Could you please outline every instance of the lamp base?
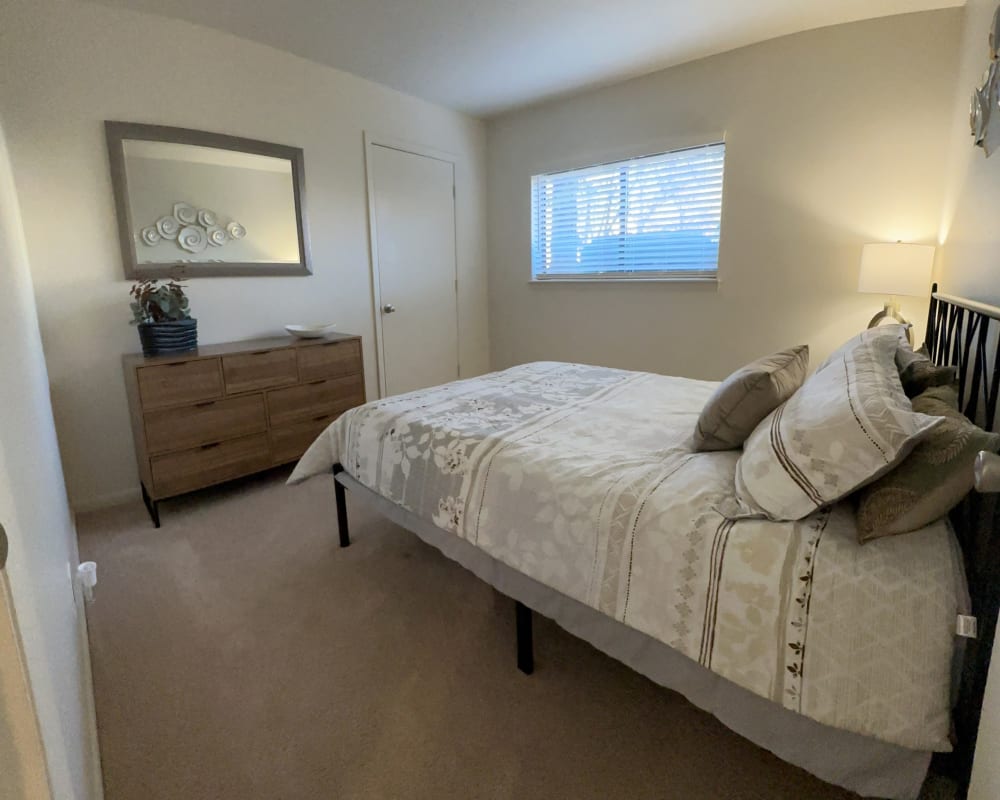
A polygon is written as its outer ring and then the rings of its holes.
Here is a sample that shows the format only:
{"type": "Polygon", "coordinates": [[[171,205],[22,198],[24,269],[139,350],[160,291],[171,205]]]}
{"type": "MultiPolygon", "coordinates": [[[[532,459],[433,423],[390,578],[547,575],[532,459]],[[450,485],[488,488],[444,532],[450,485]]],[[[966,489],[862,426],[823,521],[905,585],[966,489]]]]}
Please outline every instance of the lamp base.
{"type": "Polygon", "coordinates": [[[885,303],[883,310],[872,317],[867,327],[870,329],[876,327],[885,319],[891,319],[906,326],[907,333],[911,346],[913,345],[913,329],[912,324],[901,315],[899,305],[894,301],[890,300],[885,303]]]}

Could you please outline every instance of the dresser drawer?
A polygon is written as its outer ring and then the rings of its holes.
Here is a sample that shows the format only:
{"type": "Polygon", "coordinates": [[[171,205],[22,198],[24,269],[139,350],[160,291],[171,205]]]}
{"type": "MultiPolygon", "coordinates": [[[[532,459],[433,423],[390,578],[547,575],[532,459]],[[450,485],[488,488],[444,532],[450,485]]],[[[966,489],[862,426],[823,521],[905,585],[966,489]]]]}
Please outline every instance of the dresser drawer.
{"type": "Polygon", "coordinates": [[[362,372],[361,348],[358,339],[319,345],[306,346],[298,348],[298,361],[300,381],[307,382],[320,379],[337,377],[362,372]]]}
{"type": "Polygon", "coordinates": [[[189,406],[177,407],[148,412],[144,419],[147,448],[151,454],[172,450],[178,450],[265,431],[267,427],[265,406],[263,394],[255,394],[246,396],[204,402],[189,406]]]}
{"type": "Polygon", "coordinates": [[[168,497],[266,469],[271,464],[267,433],[262,433],[232,440],[153,457],[151,465],[155,495],[159,497],[168,497]]]}
{"type": "Polygon", "coordinates": [[[222,360],[226,391],[230,394],[264,389],[298,383],[298,370],[295,350],[290,348],[275,350],[224,356],[222,360]]]}
{"type": "Polygon", "coordinates": [[[317,418],[321,416],[341,413],[348,409],[364,403],[364,387],[361,375],[352,375],[344,377],[322,380],[299,386],[268,392],[267,398],[270,426],[277,427],[317,418]]]}
{"type": "Polygon", "coordinates": [[[338,418],[341,412],[317,416],[316,418],[271,429],[271,447],[273,464],[283,464],[299,458],[323,430],[338,418]]]}
{"type": "Polygon", "coordinates": [[[223,393],[223,387],[219,359],[213,358],[142,367],[137,370],[138,388],[142,406],[146,410],[185,403],[189,403],[221,397],[223,393]]]}

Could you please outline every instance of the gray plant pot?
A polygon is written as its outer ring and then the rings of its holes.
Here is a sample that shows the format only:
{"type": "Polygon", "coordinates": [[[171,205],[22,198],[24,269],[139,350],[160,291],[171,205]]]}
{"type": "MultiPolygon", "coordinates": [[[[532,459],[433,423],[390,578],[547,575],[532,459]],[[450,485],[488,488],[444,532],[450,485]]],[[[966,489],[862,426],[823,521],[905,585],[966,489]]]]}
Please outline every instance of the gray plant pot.
{"type": "Polygon", "coordinates": [[[143,353],[146,357],[169,355],[191,351],[197,348],[197,319],[192,319],[154,323],[140,323],[138,327],[143,353]]]}

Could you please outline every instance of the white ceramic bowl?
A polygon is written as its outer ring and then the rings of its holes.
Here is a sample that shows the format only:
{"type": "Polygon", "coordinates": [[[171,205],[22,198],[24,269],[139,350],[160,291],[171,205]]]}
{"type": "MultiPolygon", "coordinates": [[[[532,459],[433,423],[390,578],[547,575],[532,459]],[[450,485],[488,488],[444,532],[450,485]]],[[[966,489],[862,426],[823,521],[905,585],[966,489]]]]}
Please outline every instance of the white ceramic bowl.
{"type": "Polygon", "coordinates": [[[335,327],[335,323],[320,323],[322,324],[299,325],[286,325],[285,330],[293,336],[300,338],[320,338],[333,331],[335,327]]]}

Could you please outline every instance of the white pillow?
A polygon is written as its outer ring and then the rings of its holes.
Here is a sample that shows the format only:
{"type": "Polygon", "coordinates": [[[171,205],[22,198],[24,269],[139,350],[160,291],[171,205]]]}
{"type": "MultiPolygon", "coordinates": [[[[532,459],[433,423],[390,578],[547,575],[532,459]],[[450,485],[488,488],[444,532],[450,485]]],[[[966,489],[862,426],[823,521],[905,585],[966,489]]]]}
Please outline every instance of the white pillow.
{"type": "Polygon", "coordinates": [[[904,345],[909,348],[909,342],[906,325],[892,323],[880,326],[863,331],[850,339],[833,352],[816,370],[820,371],[832,363],[840,361],[846,353],[854,349],[862,342],[884,337],[892,339],[898,347],[904,345]]]}
{"type": "Polygon", "coordinates": [[[737,465],[736,496],[742,513],[764,515],[775,520],[796,520],[843,497],[887,472],[907,455],[921,437],[943,420],[914,412],[902,388],[894,360],[898,339],[888,331],[875,329],[857,336],[831,356],[787,402],[766,417],[747,439],[737,465]]]}

